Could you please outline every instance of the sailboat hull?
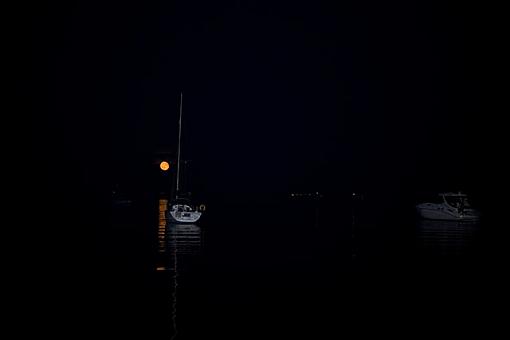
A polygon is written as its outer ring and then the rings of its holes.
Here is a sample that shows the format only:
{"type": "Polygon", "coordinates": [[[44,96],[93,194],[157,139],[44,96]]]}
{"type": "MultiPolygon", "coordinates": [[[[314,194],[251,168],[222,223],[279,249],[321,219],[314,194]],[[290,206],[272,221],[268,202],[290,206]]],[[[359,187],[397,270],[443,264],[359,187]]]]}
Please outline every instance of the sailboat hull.
{"type": "Polygon", "coordinates": [[[168,218],[171,222],[186,223],[192,223],[197,222],[200,218],[201,217],[201,213],[196,211],[188,212],[173,211],[169,211],[168,214],[168,218]]]}

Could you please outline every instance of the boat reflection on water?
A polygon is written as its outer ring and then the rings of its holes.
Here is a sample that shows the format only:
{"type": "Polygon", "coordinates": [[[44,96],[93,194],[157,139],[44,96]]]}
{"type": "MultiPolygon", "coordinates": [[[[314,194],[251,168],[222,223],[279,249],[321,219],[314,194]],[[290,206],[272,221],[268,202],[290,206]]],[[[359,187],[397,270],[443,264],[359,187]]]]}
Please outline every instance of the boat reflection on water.
{"type": "Polygon", "coordinates": [[[175,256],[198,255],[200,254],[202,242],[201,228],[199,226],[192,224],[177,224],[171,223],[168,228],[167,237],[167,249],[169,253],[175,256]]]}
{"type": "Polygon", "coordinates": [[[418,239],[423,250],[437,256],[460,256],[465,254],[473,245],[475,237],[479,230],[479,222],[473,222],[451,221],[431,220],[422,219],[418,221],[417,227],[418,239]]]}

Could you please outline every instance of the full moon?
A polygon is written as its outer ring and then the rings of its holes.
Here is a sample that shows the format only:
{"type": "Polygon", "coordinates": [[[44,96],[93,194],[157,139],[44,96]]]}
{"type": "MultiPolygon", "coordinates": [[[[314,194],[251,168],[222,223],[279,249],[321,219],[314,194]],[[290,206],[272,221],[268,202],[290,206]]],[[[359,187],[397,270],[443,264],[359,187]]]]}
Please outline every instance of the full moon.
{"type": "Polygon", "coordinates": [[[169,163],[165,161],[162,161],[160,164],[160,169],[164,171],[167,171],[170,167],[169,163]]]}

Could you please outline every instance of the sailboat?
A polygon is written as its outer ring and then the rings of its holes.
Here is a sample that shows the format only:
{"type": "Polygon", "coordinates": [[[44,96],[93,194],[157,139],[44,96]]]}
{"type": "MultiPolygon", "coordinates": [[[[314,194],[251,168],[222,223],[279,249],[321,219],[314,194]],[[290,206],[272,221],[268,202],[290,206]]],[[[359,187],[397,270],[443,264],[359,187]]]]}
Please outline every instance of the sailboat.
{"type": "Polygon", "coordinates": [[[202,212],[192,206],[189,197],[179,197],[181,186],[180,188],[181,148],[182,124],[182,111],[183,95],[181,91],[180,97],[179,120],[178,144],[177,161],[177,167],[176,180],[175,195],[169,204],[168,217],[171,222],[184,223],[195,223],[200,219],[202,212]]]}

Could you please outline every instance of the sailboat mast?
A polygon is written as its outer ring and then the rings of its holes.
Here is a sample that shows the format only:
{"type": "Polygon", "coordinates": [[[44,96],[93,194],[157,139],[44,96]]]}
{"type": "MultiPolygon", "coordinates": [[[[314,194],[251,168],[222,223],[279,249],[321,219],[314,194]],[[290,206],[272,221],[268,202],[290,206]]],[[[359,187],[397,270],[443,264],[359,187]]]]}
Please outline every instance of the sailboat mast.
{"type": "Polygon", "coordinates": [[[181,144],[181,140],[182,120],[182,108],[183,98],[183,94],[181,91],[180,96],[180,104],[179,123],[178,142],[177,163],[177,172],[176,177],[177,175],[176,186],[176,198],[178,195],[179,190],[180,172],[180,162],[181,144]]]}

